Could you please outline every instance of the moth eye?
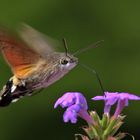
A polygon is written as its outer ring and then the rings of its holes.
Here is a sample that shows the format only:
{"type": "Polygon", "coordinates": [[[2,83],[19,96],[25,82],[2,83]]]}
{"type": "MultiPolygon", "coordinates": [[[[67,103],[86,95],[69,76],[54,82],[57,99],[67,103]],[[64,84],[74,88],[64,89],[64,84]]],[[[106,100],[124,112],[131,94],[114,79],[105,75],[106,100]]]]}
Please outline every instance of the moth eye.
{"type": "Polygon", "coordinates": [[[64,59],[65,60],[61,60],[61,64],[65,65],[69,62],[68,61],[64,59]]]}

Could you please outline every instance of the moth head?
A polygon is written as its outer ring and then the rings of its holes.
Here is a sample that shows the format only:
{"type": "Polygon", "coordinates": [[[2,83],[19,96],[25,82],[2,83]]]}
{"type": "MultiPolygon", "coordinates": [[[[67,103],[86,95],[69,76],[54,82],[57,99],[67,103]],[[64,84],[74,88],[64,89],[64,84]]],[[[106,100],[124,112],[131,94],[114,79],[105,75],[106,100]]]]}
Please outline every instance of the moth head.
{"type": "Polygon", "coordinates": [[[62,53],[59,61],[59,67],[60,65],[61,69],[65,69],[70,70],[76,66],[78,62],[78,58],[75,57],[69,54],[65,55],[65,53],[62,53]]]}

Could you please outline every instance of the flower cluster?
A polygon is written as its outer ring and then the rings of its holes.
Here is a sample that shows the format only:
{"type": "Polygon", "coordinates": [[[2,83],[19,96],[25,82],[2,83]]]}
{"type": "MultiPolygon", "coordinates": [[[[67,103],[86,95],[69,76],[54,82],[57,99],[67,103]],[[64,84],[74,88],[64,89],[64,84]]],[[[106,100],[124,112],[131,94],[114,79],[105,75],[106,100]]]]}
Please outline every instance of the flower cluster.
{"type": "Polygon", "coordinates": [[[122,111],[124,108],[124,107],[128,106],[129,100],[140,100],[140,97],[136,96],[137,95],[127,93],[109,92],[104,92],[104,95],[102,96],[96,96],[91,99],[95,101],[99,100],[103,100],[105,104],[104,109],[104,111],[102,119],[101,119],[95,111],[88,112],[88,107],[87,102],[85,98],[81,93],[77,92],[67,92],[61,97],[57,100],[54,106],[55,109],[59,104],[62,108],[66,108],[66,110],[64,113],[63,118],[64,122],[66,122],[70,121],[71,123],[75,123],[77,122],[77,118],[80,117],[85,120],[88,124],[88,127],[84,128],[86,127],[83,128],[89,137],[82,135],[81,134],[82,139],[85,140],[92,140],[90,139],[97,140],[95,139],[102,140],[120,140],[125,137],[125,133],[120,133],[120,131],[117,135],[116,133],[120,127],[123,123],[124,116],[121,116],[122,111]],[[112,116],[110,113],[111,107],[116,104],[116,108],[114,113],[112,116]]]}

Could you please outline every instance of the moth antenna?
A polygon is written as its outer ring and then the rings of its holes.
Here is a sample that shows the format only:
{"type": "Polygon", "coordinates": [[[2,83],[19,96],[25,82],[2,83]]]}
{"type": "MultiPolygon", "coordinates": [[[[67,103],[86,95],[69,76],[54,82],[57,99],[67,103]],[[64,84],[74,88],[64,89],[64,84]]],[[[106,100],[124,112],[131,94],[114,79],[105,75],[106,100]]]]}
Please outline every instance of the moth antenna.
{"type": "Polygon", "coordinates": [[[68,48],[67,43],[65,38],[62,39],[64,45],[66,56],[68,56],[68,48]]]}
{"type": "Polygon", "coordinates": [[[98,81],[100,85],[102,91],[104,94],[105,91],[103,87],[103,85],[100,78],[99,74],[94,70],[96,69],[91,68],[88,66],[84,64],[80,63],[78,64],[80,65],[91,72],[95,74],[98,81]]]}
{"type": "Polygon", "coordinates": [[[78,55],[92,48],[95,48],[100,46],[100,43],[104,41],[105,40],[101,40],[96,42],[93,44],[89,45],[89,46],[78,50],[74,53],[72,54],[74,55],[78,55]]]}

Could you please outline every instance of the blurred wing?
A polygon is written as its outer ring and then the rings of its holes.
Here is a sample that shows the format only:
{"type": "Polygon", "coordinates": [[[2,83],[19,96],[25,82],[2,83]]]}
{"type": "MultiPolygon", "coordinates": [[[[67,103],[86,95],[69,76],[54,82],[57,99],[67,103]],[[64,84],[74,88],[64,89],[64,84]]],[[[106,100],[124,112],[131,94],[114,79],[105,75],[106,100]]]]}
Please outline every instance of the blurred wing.
{"type": "Polygon", "coordinates": [[[54,46],[56,46],[56,43],[58,47],[59,42],[56,41],[45,35],[44,35],[31,27],[29,25],[23,24],[22,24],[20,29],[19,32],[20,35],[23,41],[34,50],[42,56],[45,57],[50,53],[52,53],[54,50],[54,46]]]}
{"type": "Polygon", "coordinates": [[[24,74],[27,73],[32,70],[32,66],[33,68],[36,62],[37,63],[40,58],[40,55],[38,54],[30,48],[25,45],[24,43],[19,40],[18,40],[13,36],[8,34],[10,33],[3,29],[1,30],[0,31],[0,49],[2,52],[5,58],[12,69],[12,70],[14,73],[14,74],[18,75],[19,72],[22,75],[23,72],[23,76],[24,78],[24,74]]]}

